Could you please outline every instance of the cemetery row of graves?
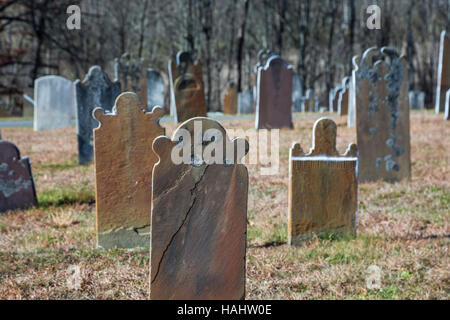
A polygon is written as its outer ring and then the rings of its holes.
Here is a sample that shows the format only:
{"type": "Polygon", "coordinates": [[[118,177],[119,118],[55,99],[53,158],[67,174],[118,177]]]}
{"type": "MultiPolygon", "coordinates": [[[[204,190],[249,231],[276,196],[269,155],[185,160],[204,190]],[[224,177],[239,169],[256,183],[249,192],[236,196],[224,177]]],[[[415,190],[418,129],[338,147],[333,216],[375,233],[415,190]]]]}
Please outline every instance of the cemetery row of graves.
{"type": "Polygon", "coordinates": [[[167,111],[175,122],[162,122],[165,86],[160,73],[148,68],[145,77],[136,76],[140,64],[124,54],[116,63],[116,81],[111,81],[100,66],[92,66],[83,81],[72,81],[56,76],[43,77],[35,81],[34,129],[18,128],[2,130],[0,165],[0,227],[0,298],[252,299],[371,298],[448,298],[449,231],[449,141],[443,137],[449,134],[450,65],[449,38],[443,31],[441,42],[436,113],[416,109],[424,100],[419,93],[408,92],[406,59],[391,48],[370,48],[354,59],[353,73],[331,92],[328,108],[321,108],[311,89],[303,96],[293,68],[280,57],[261,51],[254,75],[254,93],[238,93],[234,84],[229,84],[223,111],[228,114],[255,114],[254,120],[232,118],[220,122],[207,117],[201,66],[193,61],[188,52],[180,52],[168,68],[170,103],[167,111]],[[278,144],[279,170],[268,175],[261,174],[262,163],[247,164],[245,159],[264,143],[245,136],[228,136],[232,129],[280,131],[278,144]],[[174,153],[188,155],[182,162],[174,162],[174,153]],[[292,116],[312,111],[314,118],[292,116]]]}

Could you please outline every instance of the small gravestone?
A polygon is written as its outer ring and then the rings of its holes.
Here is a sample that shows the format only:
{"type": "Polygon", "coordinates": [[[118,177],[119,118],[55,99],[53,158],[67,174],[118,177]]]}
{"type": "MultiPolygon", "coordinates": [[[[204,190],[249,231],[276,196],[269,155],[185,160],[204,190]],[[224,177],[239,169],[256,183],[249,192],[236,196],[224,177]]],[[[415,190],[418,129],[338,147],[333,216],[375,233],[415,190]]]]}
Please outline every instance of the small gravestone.
{"type": "Polygon", "coordinates": [[[354,234],[356,229],[357,197],[357,148],[355,144],[350,144],[345,154],[339,154],[336,148],[336,138],[337,126],[331,119],[321,118],[314,124],[312,148],[308,154],[304,153],[299,143],[295,143],[290,151],[289,203],[288,240],[289,245],[296,245],[309,238],[314,234],[320,235],[339,234],[354,234]]]}
{"type": "Polygon", "coordinates": [[[409,94],[409,99],[410,109],[413,110],[422,110],[424,109],[425,93],[422,91],[410,91],[409,94]]]}
{"type": "Polygon", "coordinates": [[[234,139],[230,141],[224,129],[217,121],[200,117],[191,119],[180,126],[175,132],[172,140],[167,137],[158,137],[153,144],[153,148],[160,160],[153,169],[153,195],[152,199],[150,295],[151,299],[197,300],[218,299],[222,300],[243,299],[245,295],[247,202],[248,198],[248,174],[246,166],[240,163],[242,158],[248,151],[248,142],[243,139],[234,139]],[[174,155],[183,155],[184,160],[174,159],[174,155]],[[235,150],[228,153],[224,150],[235,150]]]}
{"type": "Polygon", "coordinates": [[[100,108],[94,109],[94,116],[100,123],[99,127],[94,130],[95,178],[97,223],[97,245],[107,249],[116,247],[121,248],[150,247],[150,226],[152,175],[153,166],[157,161],[157,157],[151,147],[153,140],[160,135],[164,135],[165,131],[158,122],[163,113],[161,108],[155,107],[152,112],[144,112],[139,98],[136,94],[130,92],[119,95],[113,113],[109,113],[100,108]]]}
{"type": "Polygon", "coordinates": [[[450,39],[445,30],[441,33],[439,54],[438,69],[437,79],[436,98],[435,112],[438,113],[443,112],[445,107],[445,97],[446,93],[450,88],[450,39]]]}
{"type": "MultiPolygon", "coordinates": [[[[446,120],[450,120],[450,89],[448,89],[446,95],[445,111],[444,118],[446,120]]],[[[1,139],[1,134],[0,137],[1,139]]]]}
{"type": "Polygon", "coordinates": [[[380,179],[388,181],[397,181],[410,178],[411,172],[410,147],[410,128],[407,71],[404,57],[399,57],[396,51],[385,46],[381,51],[375,48],[368,49],[363,55],[360,66],[355,75],[358,80],[358,87],[356,93],[356,123],[357,141],[359,152],[359,181],[374,181],[380,179]],[[379,57],[381,53],[386,60],[373,60],[370,64],[369,59],[374,56],[379,57]]]}
{"type": "Polygon", "coordinates": [[[342,86],[337,86],[333,91],[332,99],[330,103],[330,108],[332,108],[331,112],[338,112],[338,103],[340,94],[343,89],[342,86]]]}
{"type": "Polygon", "coordinates": [[[100,66],[92,66],[83,81],[77,80],[75,83],[75,94],[77,110],[77,131],[78,141],[79,163],[84,164],[91,162],[93,159],[93,129],[98,126],[98,121],[93,118],[92,113],[95,108],[100,107],[107,111],[111,111],[114,105],[114,101],[120,93],[120,82],[111,82],[106,73],[102,70],[100,66]]]}
{"type": "Polygon", "coordinates": [[[288,65],[278,56],[273,56],[267,60],[266,65],[258,69],[257,89],[256,120],[256,129],[261,129],[289,128],[293,128],[292,115],[292,98],[293,70],[292,66],[288,65]]]}
{"type": "Polygon", "coordinates": [[[234,82],[230,82],[230,83],[227,88],[227,92],[224,99],[224,114],[236,114],[237,112],[238,94],[236,85],[234,82]]]}
{"type": "Polygon", "coordinates": [[[11,142],[0,140],[0,212],[5,212],[9,210],[24,209],[37,205],[37,200],[30,162],[28,157],[21,158],[18,148],[11,142]]]}
{"type": "Polygon", "coordinates": [[[292,112],[301,112],[302,110],[302,98],[303,94],[302,89],[302,85],[300,77],[297,73],[294,73],[293,78],[292,100],[292,112]]]}
{"type": "Polygon", "coordinates": [[[348,113],[349,99],[349,93],[350,77],[345,77],[343,80],[342,85],[342,89],[339,93],[338,106],[338,114],[341,116],[347,115],[348,113]]]}
{"type": "Polygon", "coordinates": [[[72,127],[72,117],[75,117],[74,110],[74,93],[73,82],[63,77],[51,75],[42,77],[35,80],[34,95],[35,102],[34,119],[34,131],[57,129],[58,128],[68,128],[72,127]]]}
{"type": "Polygon", "coordinates": [[[125,52],[120,58],[115,58],[115,64],[114,68],[115,72],[115,81],[119,81],[121,86],[121,92],[126,92],[130,91],[138,94],[143,105],[147,105],[147,78],[145,72],[146,68],[144,65],[144,60],[136,55],[125,52]]]}
{"type": "Polygon", "coordinates": [[[252,94],[249,90],[245,90],[244,92],[239,93],[238,98],[238,113],[241,114],[249,114],[253,113],[253,98],[252,94]]]}
{"type": "Polygon", "coordinates": [[[170,79],[174,82],[171,84],[172,88],[176,110],[175,116],[175,120],[179,122],[183,122],[193,117],[206,116],[206,103],[204,89],[202,69],[199,63],[195,65],[190,54],[191,53],[179,51],[177,55],[176,62],[172,62],[169,69],[170,73],[170,79]]]}
{"type": "Polygon", "coordinates": [[[148,110],[152,110],[156,106],[164,107],[165,90],[165,86],[163,77],[162,77],[161,73],[154,69],[150,68],[147,71],[147,100],[148,110]]]}
{"type": "Polygon", "coordinates": [[[314,89],[311,88],[306,91],[306,97],[305,95],[302,99],[302,109],[301,107],[302,112],[314,112],[315,108],[316,100],[314,94],[314,89]]]}

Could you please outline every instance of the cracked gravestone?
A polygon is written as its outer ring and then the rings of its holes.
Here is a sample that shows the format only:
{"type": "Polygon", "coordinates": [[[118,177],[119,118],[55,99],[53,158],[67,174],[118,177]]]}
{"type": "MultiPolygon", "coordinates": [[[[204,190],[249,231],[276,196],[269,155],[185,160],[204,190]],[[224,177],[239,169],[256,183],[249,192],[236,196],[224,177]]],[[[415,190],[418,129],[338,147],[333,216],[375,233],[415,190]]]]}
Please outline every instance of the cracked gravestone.
{"type": "Polygon", "coordinates": [[[58,128],[68,128],[72,127],[72,119],[75,115],[74,86],[73,82],[63,77],[51,75],[42,77],[35,80],[34,95],[35,100],[34,119],[34,131],[57,129],[58,128]]]}
{"type": "Polygon", "coordinates": [[[446,93],[450,88],[450,38],[444,29],[441,34],[440,43],[437,80],[435,113],[444,112],[445,106],[445,97],[446,93]]]}
{"type": "Polygon", "coordinates": [[[350,77],[345,77],[342,82],[342,91],[341,89],[339,93],[338,104],[338,114],[339,116],[343,116],[348,114],[349,99],[349,95],[350,77]]]}
{"type": "Polygon", "coordinates": [[[288,65],[278,56],[272,56],[267,61],[266,66],[258,68],[257,81],[256,123],[255,125],[256,129],[270,129],[293,128],[292,115],[292,98],[293,72],[292,66],[288,65]]]}
{"type": "Polygon", "coordinates": [[[399,57],[396,51],[385,46],[381,51],[375,48],[368,49],[363,55],[360,68],[355,74],[358,80],[355,100],[356,112],[356,123],[357,141],[359,152],[359,181],[374,181],[380,179],[388,181],[399,181],[403,179],[409,179],[411,174],[410,147],[410,128],[407,71],[404,57],[399,57]],[[369,60],[374,55],[379,57],[381,53],[385,60],[372,60],[373,65],[369,65],[369,60]]]}
{"type": "Polygon", "coordinates": [[[121,88],[121,92],[133,92],[137,94],[140,98],[142,104],[147,106],[147,78],[145,73],[146,67],[143,59],[138,57],[136,54],[132,54],[125,52],[120,58],[116,58],[114,66],[115,76],[115,81],[120,82],[121,88]]]}
{"type": "Polygon", "coordinates": [[[190,53],[181,51],[177,53],[176,62],[170,62],[169,72],[171,81],[171,87],[174,103],[171,109],[175,106],[176,110],[174,114],[176,122],[183,122],[191,118],[196,117],[206,116],[206,103],[204,89],[202,69],[200,64],[194,64],[190,53]]]}
{"type": "Polygon", "coordinates": [[[238,96],[237,87],[235,83],[231,81],[227,88],[227,92],[224,99],[224,114],[231,114],[233,115],[237,113],[237,104],[238,96]]]}
{"type": "Polygon", "coordinates": [[[117,98],[114,111],[110,113],[100,108],[94,109],[94,116],[100,123],[99,127],[94,130],[94,154],[97,225],[97,245],[107,249],[116,247],[121,248],[150,247],[150,222],[153,166],[157,161],[157,157],[152,148],[152,143],[155,138],[166,132],[158,123],[163,111],[160,107],[155,107],[152,112],[146,112],[139,98],[134,92],[123,93],[117,98]]]}
{"type": "Polygon", "coordinates": [[[159,137],[153,142],[153,148],[159,158],[153,172],[153,187],[151,233],[151,299],[186,299],[190,300],[223,299],[243,299],[245,295],[245,272],[248,183],[247,167],[240,162],[248,151],[249,146],[247,141],[239,138],[230,141],[224,128],[217,122],[200,116],[183,123],[175,132],[173,138],[159,137]],[[183,154],[183,161],[173,156],[183,154]],[[219,152],[220,148],[229,152],[219,152]]]}
{"type": "Polygon", "coordinates": [[[148,103],[147,101],[148,110],[152,110],[156,106],[161,106],[164,111],[165,88],[164,80],[160,72],[154,69],[150,68],[147,71],[147,95],[148,103]]]}
{"type": "Polygon", "coordinates": [[[253,113],[253,97],[252,93],[248,90],[246,90],[238,94],[238,113],[241,114],[249,114],[253,113]]]}
{"type": "Polygon", "coordinates": [[[337,126],[331,119],[323,118],[316,121],[313,130],[313,140],[312,147],[309,153],[305,154],[299,143],[294,143],[290,151],[289,200],[288,243],[292,245],[298,245],[303,241],[311,238],[315,234],[321,236],[333,234],[355,235],[356,225],[357,201],[357,148],[355,144],[350,144],[345,154],[339,154],[336,148],[336,138],[337,126]]]}
{"type": "Polygon", "coordinates": [[[422,91],[410,91],[409,94],[409,99],[410,109],[413,110],[422,110],[424,109],[425,93],[422,91]]]}
{"type": "Polygon", "coordinates": [[[80,164],[86,164],[93,161],[93,129],[98,126],[98,121],[93,118],[93,110],[99,107],[111,112],[114,105],[115,100],[120,93],[120,82],[112,82],[100,66],[94,66],[90,68],[88,73],[83,81],[77,80],[75,83],[75,94],[77,109],[77,125],[78,147],[78,156],[80,164]]]}
{"type": "Polygon", "coordinates": [[[0,140],[0,212],[5,212],[9,210],[24,209],[37,205],[37,200],[30,162],[28,157],[21,158],[18,148],[11,142],[0,140]]]}

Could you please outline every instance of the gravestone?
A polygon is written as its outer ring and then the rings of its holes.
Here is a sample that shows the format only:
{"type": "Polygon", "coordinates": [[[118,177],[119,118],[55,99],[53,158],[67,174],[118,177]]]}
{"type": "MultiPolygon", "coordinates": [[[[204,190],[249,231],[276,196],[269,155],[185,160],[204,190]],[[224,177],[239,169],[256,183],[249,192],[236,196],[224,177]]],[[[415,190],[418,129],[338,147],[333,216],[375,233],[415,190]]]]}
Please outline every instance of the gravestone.
{"type": "Polygon", "coordinates": [[[167,137],[158,137],[153,144],[153,148],[160,160],[153,169],[153,187],[151,233],[151,285],[151,299],[182,299],[195,300],[218,299],[224,300],[243,299],[245,295],[245,273],[248,184],[248,174],[246,166],[240,163],[242,158],[248,151],[249,145],[245,139],[234,139],[230,141],[224,129],[217,121],[201,117],[191,119],[183,124],[175,131],[172,140],[167,137]],[[211,147],[234,150],[234,154],[214,152],[217,157],[216,161],[210,161],[206,154],[212,154],[211,147]],[[181,149],[186,152],[186,160],[177,165],[173,160],[173,154],[180,154],[181,149]]]}
{"type": "Polygon", "coordinates": [[[147,102],[148,110],[152,110],[156,106],[161,106],[164,110],[165,87],[164,80],[162,76],[159,71],[154,69],[150,68],[147,71],[147,97],[148,101],[147,102]]]}
{"type": "Polygon", "coordinates": [[[147,69],[144,65],[144,60],[136,55],[125,52],[120,58],[116,58],[114,67],[115,75],[115,81],[119,81],[121,86],[121,92],[126,92],[130,91],[138,94],[140,98],[143,105],[147,105],[147,78],[145,72],[147,69]]]}
{"type": "Polygon", "coordinates": [[[261,129],[289,128],[293,128],[292,115],[292,98],[293,70],[292,66],[288,65],[278,56],[272,56],[267,61],[266,65],[258,69],[257,87],[256,120],[255,129],[261,129]]]}
{"type": "Polygon", "coordinates": [[[316,100],[314,94],[314,89],[311,88],[306,91],[306,96],[303,97],[302,102],[302,112],[314,112],[314,111],[316,108],[316,100]]]}
{"type": "Polygon", "coordinates": [[[155,107],[152,112],[145,112],[138,96],[132,92],[123,93],[117,98],[114,112],[110,113],[100,108],[94,109],[94,116],[100,123],[98,128],[94,129],[94,154],[97,226],[97,245],[107,249],[116,247],[121,248],[150,247],[150,226],[152,175],[153,166],[157,161],[157,157],[151,147],[153,140],[160,135],[164,135],[165,131],[158,123],[163,111],[160,107],[155,107]]]}
{"type": "Polygon", "coordinates": [[[425,93],[422,91],[409,91],[409,99],[410,109],[413,110],[422,110],[424,109],[425,93]]]}
{"type": "Polygon", "coordinates": [[[34,89],[35,106],[34,115],[34,131],[57,129],[58,128],[68,128],[72,127],[72,119],[75,115],[75,107],[73,82],[63,77],[51,75],[42,77],[35,80],[34,89]]]}
{"type": "Polygon", "coordinates": [[[405,58],[398,55],[396,51],[385,46],[380,50],[373,48],[366,51],[363,56],[360,67],[357,71],[358,87],[356,93],[356,122],[357,142],[359,150],[359,181],[374,181],[380,179],[388,181],[397,181],[410,178],[411,173],[410,152],[410,133],[407,70],[405,66],[405,58]],[[385,61],[380,60],[374,61],[369,65],[369,59],[374,55],[379,56],[380,52],[385,57],[385,61]]]}
{"type": "Polygon", "coordinates": [[[348,114],[349,99],[349,95],[350,77],[345,77],[342,82],[342,89],[339,93],[338,106],[338,112],[339,116],[343,116],[348,114]]]}
{"type": "Polygon", "coordinates": [[[438,69],[437,79],[436,98],[435,112],[438,113],[443,112],[445,107],[445,97],[446,93],[450,88],[450,39],[445,30],[441,33],[439,54],[438,69]]]}
{"type": "Polygon", "coordinates": [[[338,104],[340,93],[342,90],[343,89],[341,85],[339,85],[331,91],[330,100],[330,111],[333,112],[338,112],[338,104]]]}
{"type": "MultiPolygon", "coordinates": [[[[448,89],[446,95],[445,111],[444,118],[446,120],[450,120],[450,89],[448,89]]],[[[1,140],[1,136],[0,134],[0,138],[1,140]]]]}
{"type": "Polygon", "coordinates": [[[191,53],[179,51],[177,55],[176,62],[172,62],[169,69],[172,81],[172,87],[176,109],[175,120],[179,122],[183,122],[193,117],[206,116],[206,103],[204,89],[202,69],[199,63],[195,65],[190,54],[191,53]]]}
{"type": "Polygon", "coordinates": [[[250,114],[254,112],[253,107],[253,98],[252,94],[249,90],[245,90],[245,91],[238,94],[238,113],[241,114],[250,114]]]}
{"type": "Polygon", "coordinates": [[[357,148],[355,144],[350,144],[345,154],[339,154],[336,148],[336,138],[337,126],[331,119],[321,118],[314,124],[312,148],[309,153],[305,154],[299,143],[294,143],[290,151],[289,200],[288,243],[292,245],[297,245],[310,238],[315,234],[319,235],[340,234],[354,234],[356,230],[357,196],[357,148]]]}
{"type": "Polygon", "coordinates": [[[368,70],[367,71],[368,66],[364,66],[365,70],[364,72],[358,74],[360,60],[360,56],[354,56],[352,59],[353,68],[352,73],[350,80],[349,87],[349,100],[348,107],[347,126],[350,128],[355,126],[356,110],[356,94],[358,85],[357,81],[361,81],[362,78],[367,76],[372,73],[368,70]]]}
{"type": "Polygon", "coordinates": [[[224,99],[224,114],[236,114],[237,112],[238,95],[237,88],[236,84],[234,82],[230,82],[230,83],[227,88],[227,92],[224,99]]]}
{"type": "Polygon", "coordinates": [[[297,73],[294,73],[293,77],[292,102],[292,112],[301,112],[302,110],[302,98],[303,94],[302,89],[302,85],[300,77],[297,73]]]}
{"type": "Polygon", "coordinates": [[[87,164],[93,160],[93,129],[98,126],[98,122],[92,117],[94,108],[100,107],[108,111],[112,110],[116,98],[120,93],[120,82],[112,82],[100,66],[94,66],[90,68],[88,73],[83,81],[77,80],[75,83],[75,94],[77,110],[77,127],[79,162],[81,164],[87,164]]]}
{"type": "Polygon", "coordinates": [[[30,162],[28,157],[21,158],[18,148],[11,142],[0,140],[0,212],[5,212],[9,210],[24,209],[37,205],[37,200],[30,162]]]}

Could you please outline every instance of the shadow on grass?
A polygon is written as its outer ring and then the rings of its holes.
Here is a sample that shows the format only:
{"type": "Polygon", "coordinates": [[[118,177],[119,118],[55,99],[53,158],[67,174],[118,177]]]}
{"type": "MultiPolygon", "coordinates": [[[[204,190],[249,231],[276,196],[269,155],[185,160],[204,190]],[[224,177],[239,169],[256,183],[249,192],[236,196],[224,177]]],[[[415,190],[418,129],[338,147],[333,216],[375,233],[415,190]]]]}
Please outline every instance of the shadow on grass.
{"type": "Polygon", "coordinates": [[[63,189],[61,188],[48,189],[39,194],[38,195],[38,206],[41,208],[47,208],[53,206],[62,206],[76,204],[91,204],[95,203],[95,195],[94,191],[83,185],[78,186],[71,186],[63,189]]]}
{"type": "Polygon", "coordinates": [[[263,248],[276,247],[281,246],[287,244],[287,242],[285,241],[269,241],[271,242],[267,242],[261,245],[250,245],[247,247],[252,248],[263,248]]]}

